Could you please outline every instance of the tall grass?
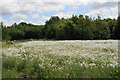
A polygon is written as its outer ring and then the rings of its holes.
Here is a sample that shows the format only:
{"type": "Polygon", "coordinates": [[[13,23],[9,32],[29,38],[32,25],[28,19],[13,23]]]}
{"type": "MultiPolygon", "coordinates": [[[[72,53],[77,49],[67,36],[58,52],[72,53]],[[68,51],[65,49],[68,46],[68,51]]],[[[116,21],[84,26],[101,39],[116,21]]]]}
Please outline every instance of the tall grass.
{"type": "Polygon", "coordinates": [[[78,42],[71,41],[65,42],[45,41],[35,42],[31,41],[33,42],[26,42],[18,45],[18,44],[13,47],[7,52],[5,53],[4,49],[3,52],[3,65],[2,63],[3,71],[3,75],[2,73],[3,78],[18,78],[22,75],[25,75],[30,78],[118,78],[118,68],[117,57],[118,59],[116,52],[117,52],[116,42],[113,41],[112,43],[107,41],[106,41],[105,45],[101,40],[101,42],[95,45],[91,46],[93,44],[97,42],[90,42],[85,48],[85,44],[88,44],[88,42],[76,41],[78,42]],[[116,46],[111,47],[109,46],[113,44],[116,46]],[[11,56],[7,54],[11,53],[12,52],[11,56]],[[13,50],[15,51],[10,51],[13,50]]]}

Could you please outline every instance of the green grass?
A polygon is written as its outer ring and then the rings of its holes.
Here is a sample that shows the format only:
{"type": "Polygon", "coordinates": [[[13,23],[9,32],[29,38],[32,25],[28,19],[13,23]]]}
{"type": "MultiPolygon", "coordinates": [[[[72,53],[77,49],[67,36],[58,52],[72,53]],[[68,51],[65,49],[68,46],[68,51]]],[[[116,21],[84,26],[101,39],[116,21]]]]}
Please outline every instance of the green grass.
{"type": "MultiPolygon", "coordinates": [[[[103,68],[101,67],[99,62],[98,61],[98,66],[92,67],[87,67],[74,64],[69,64],[65,63],[67,64],[62,63],[66,60],[68,60],[69,57],[56,57],[56,59],[54,55],[54,58],[53,56],[49,56],[49,58],[53,58],[53,62],[49,63],[52,65],[58,65],[54,67],[51,67],[46,64],[45,65],[44,64],[45,68],[42,68],[42,67],[38,65],[43,63],[38,59],[34,58],[32,61],[28,60],[23,60],[17,57],[9,57],[3,56],[3,78],[19,78],[20,75],[24,75],[24,74],[30,77],[31,78],[117,78],[118,76],[118,69],[116,66],[115,68],[111,67],[105,67],[103,68]],[[61,69],[62,70],[57,69],[59,67],[63,67],[62,66],[66,67],[61,69]],[[56,70],[53,71],[53,69],[54,69],[56,68],[56,70]]],[[[77,61],[83,61],[80,59],[74,59],[77,64],[77,61]]],[[[44,62],[49,62],[49,60],[47,60],[44,62]]],[[[46,57],[48,57],[47,55],[46,57]]]]}
{"type": "MultiPolygon", "coordinates": [[[[40,47],[40,49],[45,48],[43,51],[35,53],[27,51],[18,53],[22,55],[18,56],[8,56],[3,54],[2,59],[2,77],[5,78],[18,78],[22,75],[25,75],[29,77],[30,78],[118,78],[118,68],[117,66],[113,67],[112,66],[108,66],[106,65],[111,63],[109,61],[104,63],[101,59],[98,58],[97,60],[92,60],[92,58],[83,56],[84,57],[78,56],[70,56],[66,55],[63,56],[51,54],[50,53],[50,50],[47,50],[47,47],[45,47],[46,45],[41,47],[39,46],[38,45],[35,47],[40,47]],[[91,64],[96,64],[91,66],[90,66],[91,64]],[[81,64],[84,63],[82,62],[87,63],[85,64],[81,64]],[[32,57],[31,54],[34,54],[32,57]],[[87,67],[86,64],[89,65],[87,67]],[[47,54],[46,55],[45,53],[49,53],[47,54]]],[[[3,47],[6,48],[13,46],[19,48],[23,47],[19,45],[14,45],[22,42],[24,41],[17,41],[12,44],[4,44],[8,47],[3,47]]],[[[103,52],[116,52],[113,50],[108,48],[104,48],[100,51],[103,52]]],[[[30,49],[30,51],[35,48],[31,47],[25,47],[24,50],[30,49]]],[[[67,49],[71,50],[72,49],[71,46],[68,45],[67,49]]],[[[112,58],[111,59],[115,56],[108,56],[108,57],[104,57],[108,60],[110,60],[106,58],[110,57],[108,58],[112,58]]],[[[102,54],[104,55],[100,55],[97,57],[102,57],[107,55],[102,54]]],[[[72,47],[76,49],[77,49],[76,45],[73,45],[72,47]]],[[[96,48],[92,50],[100,50],[96,48]]],[[[49,47],[52,45],[47,45],[49,47]]],[[[57,44],[53,47],[57,46],[57,44]]],[[[63,51],[65,50],[61,48],[63,51]]],[[[62,47],[64,45],[63,43],[62,47]]],[[[98,54],[100,53],[95,53],[98,54]]]]}

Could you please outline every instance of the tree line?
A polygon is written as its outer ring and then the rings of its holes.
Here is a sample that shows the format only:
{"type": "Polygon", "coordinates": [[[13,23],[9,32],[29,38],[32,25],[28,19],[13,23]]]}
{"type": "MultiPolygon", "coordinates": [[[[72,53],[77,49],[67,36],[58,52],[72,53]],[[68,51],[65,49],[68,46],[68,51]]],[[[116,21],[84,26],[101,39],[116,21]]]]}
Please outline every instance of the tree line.
{"type": "Polygon", "coordinates": [[[45,25],[35,25],[30,23],[22,22],[18,24],[14,23],[13,25],[9,26],[7,26],[3,25],[3,22],[0,23],[1,26],[0,29],[2,29],[2,40],[15,40],[32,39],[47,39],[64,40],[98,40],[115,39],[120,39],[120,17],[119,17],[116,19],[106,18],[108,19],[101,19],[101,18],[99,15],[96,19],[92,19],[92,18],[88,16],[78,15],[80,16],[72,15],[72,17],[67,19],[63,18],[60,19],[58,16],[52,16],[49,20],[45,22],[45,25]]]}

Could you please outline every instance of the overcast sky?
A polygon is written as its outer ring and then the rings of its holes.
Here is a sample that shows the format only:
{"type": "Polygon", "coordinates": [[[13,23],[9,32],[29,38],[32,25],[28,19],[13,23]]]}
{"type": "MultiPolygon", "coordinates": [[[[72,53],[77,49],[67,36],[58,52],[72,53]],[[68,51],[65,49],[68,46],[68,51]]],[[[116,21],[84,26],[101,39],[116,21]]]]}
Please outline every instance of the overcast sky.
{"type": "Polygon", "coordinates": [[[65,0],[59,0],[61,1],[55,0],[0,0],[0,21],[3,21],[5,25],[10,25],[16,22],[17,23],[23,22],[24,21],[28,23],[39,24],[45,24],[45,21],[49,19],[52,16],[59,16],[60,18],[64,17],[65,18],[69,18],[73,15],[77,15],[81,14],[83,15],[87,15],[91,17],[97,17],[97,16],[99,13],[102,18],[117,18],[118,14],[118,1],[120,0],[65,0]]]}

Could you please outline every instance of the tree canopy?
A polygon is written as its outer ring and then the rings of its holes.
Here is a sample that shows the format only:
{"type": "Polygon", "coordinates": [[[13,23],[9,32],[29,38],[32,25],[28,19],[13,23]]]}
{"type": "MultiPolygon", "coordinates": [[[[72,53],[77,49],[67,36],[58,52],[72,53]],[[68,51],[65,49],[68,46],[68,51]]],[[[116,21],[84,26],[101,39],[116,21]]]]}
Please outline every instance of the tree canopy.
{"type": "Polygon", "coordinates": [[[27,24],[26,22],[22,22],[18,24],[14,23],[13,25],[9,26],[4,26],[2,22],[1,22],[2,34],[2,39],[5,40],[13,40],[30,39],[48,39],[65,40],[94,40],[98,39],[102,40],[107,39],[120,39],[120,18],[119,16],[117,20],[115,19],[109,19],[111,18],[105,19],[101,19],[101,18],[99,15],[97,19],[92,19],[88,16],[78,15],[80,16],[73,15],[72,17],[67,19],[61,18],[61,19],[57,16],[52,16],[49,20],[45,22],[45,25],[41,25],[27,24]]]}

